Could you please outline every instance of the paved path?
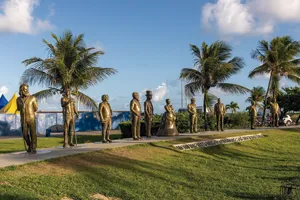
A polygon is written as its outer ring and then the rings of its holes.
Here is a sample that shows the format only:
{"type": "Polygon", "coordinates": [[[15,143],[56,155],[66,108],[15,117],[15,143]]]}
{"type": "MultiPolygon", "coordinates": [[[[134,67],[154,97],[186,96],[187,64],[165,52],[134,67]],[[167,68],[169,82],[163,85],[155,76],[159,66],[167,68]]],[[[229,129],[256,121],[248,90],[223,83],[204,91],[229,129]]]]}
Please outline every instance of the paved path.
{"type": "MultiPolygon", "coordinates": [[[[109,148],[123,147],[137,144],[144,143],[173,140],[179,138],[186,138],[197,135],[201,136],[205,136],[217,134],[225,134],[243,132],[252,132],[252,130],[246,129],[238,129],[236,130],[226,130],[223,132],[212,131],[206,132],[202,132],[195,134],[191,134],[187,133],[185,134],[181,134],[175,137],[153,137],[150,139],[146,139],[139,141],[134,141],[130,138],[119,140],[114,140],[113,143],[108,143],[104,144],[100,143],[94,143],[80,144],[76,147],[68,149],[64,149],[60,147],[49,148],[43,149],[38,149],[37,154],[28,154],[25,152],[19,152],[4,154],[0,154],[0,167],[5,167],[13,165],[19,165],[32,162],[46,160],[51,158],[64,157],[62,156],[72,155],[76,154],[101,150],[109,148]]],[[[280,129],[292,128],[296,128],[300,126],[291,126],[287,127],[281,127],[280,129]]],[[[265,128],[261,129],[257,129],[254,131],[264,130],[268,130],[273,128],[265,128]]]]}

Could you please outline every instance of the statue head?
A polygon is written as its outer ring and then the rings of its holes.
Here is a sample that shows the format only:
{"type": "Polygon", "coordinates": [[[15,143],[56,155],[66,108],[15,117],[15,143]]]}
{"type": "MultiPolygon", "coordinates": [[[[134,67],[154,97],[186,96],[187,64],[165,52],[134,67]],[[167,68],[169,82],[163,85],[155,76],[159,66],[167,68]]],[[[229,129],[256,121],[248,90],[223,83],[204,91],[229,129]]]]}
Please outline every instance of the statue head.
{"type": "Polygon", "coordinates": [[[19,95],[22,97],[26,97],[30,96],[29,90],[29,86],[26,84],[21,84],[19,88],[19,95]]]}
{"type": "Polygon", "coordinates": [[[192,104],[195,104],[196,103],[196,99],[194,98],[192,98],[191,101],[192,104]]]}
{"type": "Polygon", "coordinates": [[[170,99],[166,99],[166,103],[168,106],[171,102],[170,99]]]}
{"type": "Polygon", "coordinates": [[[104,96],[103,94],[101,98],[103,102],[108,102],[109,96],[107,94],[104,94],[104,96]]]}
{"type": "Polygon", "coordinates": [[[153,95],[152,96],[152,91],[148,90],[147,92],[146,90],[146,94],[147,100],[151,100],[153,95]]]}
{"type": "Polygon", "coordinates": [[[139,100],[139,94],[137,92],[133,92],[132,95],[133,98],[137,100],[139,100]]]}
{"type": "Polygon", "coordinates": [[[221,103],[221,99],[219,97],[218,99],[218,103],[221,103]]]}

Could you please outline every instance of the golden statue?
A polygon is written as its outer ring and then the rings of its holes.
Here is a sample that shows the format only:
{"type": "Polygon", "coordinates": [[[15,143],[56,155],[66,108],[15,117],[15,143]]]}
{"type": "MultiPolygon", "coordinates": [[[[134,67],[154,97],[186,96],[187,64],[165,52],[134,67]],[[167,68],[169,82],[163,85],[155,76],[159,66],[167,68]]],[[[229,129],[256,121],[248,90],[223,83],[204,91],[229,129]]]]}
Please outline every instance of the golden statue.
{"type": "Polygon", "coordinates": [[[99,105],[99,115],[102,127],[102,143],[112,142],[110,139],[110,133],[112,121],[111,116],[112,118],[112,112],[110,104],[108,103],[108,99],[109,99],[108,95],[102,95],[102,101],[99,105]]]}
{"type": "Polygon", "coordinates": [[[190,123],[190,133],[197,133],[198,116],[197,115],[197,107],[195,103],[196,103],[196,99],[194,98],[192,98],[190,104],[188,104],[187,109],[189,113],[190,123]]]}
{"type": "Polygon", "coordinates": [[[253,100],[251,103],[251,104],[249,112],[250,112],[250,119],[251,125],[251,129],[255,129],[255,123],[257,115],[256,105],[255,104],[253,100]]]}
{"type": "Polygon", "coordinates": [[[29,90],[28,91],[29,87],[27,84],[21,84],[19,88],[19,93],[20,97],[17,98],[17,110],[20,111],[21,126],[23,137],[26,143],[27,147],[27,152],[30,153],[36,153],[37,143],[36,124],[35,117],[35,113],[38,109],[38,105],[35,97],[30,95],[29,90]],[[30,132],[30,134],[27,133],[30,132]]]}
{"type": "Polygon", "coordinates": [[[132,95],[133,98],[130,103],[131,118],[132,122],[132,134],[133,140],[141,140],[142,138],[140,136],[140,128],[141,110],[141,106],[139,102],[139,94],[136,92],[135,91],[132,95]]]}
{"type": "Polygon", "coordinates": [[[145,122],[146,131],[146,135],[148,138],[151,137],[151,131],[153,118],[153,114],[154,110],[153,109],[153,105],[151,101],[152,97],[152,91],[146,91],[146,95],[147,99],[144,103],[145,122]]]}
{"type": "Polygon", "coordinates": [[[64,143],[63,147],[66,148],[71,147],[69,146],[74,146],[73,142],[73,138],[75,133],[75,121],[74,114],[76,114],[77,118],[79,117],[75,104],[75,100],[72,98],[71,97],[70,91],[69,89],[65,89],[63,92],[63,98],[61,98],[61,106],[63,109],[64,130],[64,143]]]}
{"type": "Polygon", "coordinates": [[[277,102],[276,103],[276,99],[273,99],[273,102],[270,102],[271,107],[272,121],[273,127],[279,127],[279,120],[280,108],[277,102]]]}
{"type": "Polygon", "coordinates": [[[157,133],[157,136],[173,136],[178,135],[178,133],[176,125],[176,115],[171,104],[170,99],[166,99],[165,112],[163,115],[160,127],[157,133]]]}
{"type": "Polygon", "coordinates": [[[221,103],[221,99],[219,97],[218,99],[218,103],[215,104],[214,108],[214,112],[216,116],[217,122],[217,129],[219,132],[221,128],[221,131],[224,131],[224,116],[226,112],[226,109],[223,103],[221,103]]]}

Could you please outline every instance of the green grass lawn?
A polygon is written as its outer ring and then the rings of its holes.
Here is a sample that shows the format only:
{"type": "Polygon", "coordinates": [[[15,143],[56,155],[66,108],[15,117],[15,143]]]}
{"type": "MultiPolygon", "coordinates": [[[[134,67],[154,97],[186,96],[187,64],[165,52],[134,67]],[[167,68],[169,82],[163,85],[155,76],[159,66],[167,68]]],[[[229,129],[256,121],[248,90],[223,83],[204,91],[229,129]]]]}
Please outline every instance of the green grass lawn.
{"type": "Polygon", "coordinates": [[[127,199],[148,200],[154,199],[165,200],[182,200],[197,199],[202,200],[225,199],[273,199],[279,195],[281,185],[288,183],[300,183],[298,171],[300,164],[300,130],[296,129],[292,130],[270,130],[262,132],[267,137],[235,144],[223,145],[202,150],[178,151],[170,145],[177,142],[162,142],[138,145],[70,156],[29,164],[4,168],[0,170],[0,199],[26,199],[30,200],[39,199],[60,199],[64,197],[75,199],[91,199],[90,196],[96,194],[102,194],[108,197],[117,197],[123,200],[127,199]]]}
{"type": "MultiPolygon", "coordinates": [[[[0,142],[0,154],[20,151],[24,151],[24,143],[22,138],[17,138],[19,139],[1,139],[0,142]]],[[[63,145],[63,138],[61,137],[38,137],[38,149],[41,148],[48,148],[52,147],[61,146],[63,145]]],[[[78,144],[92,142],[98,142],[102,140],[102,138],[101,134],[97,135],[79,135],[77,136],[77,140],[78,144]]],[[[121,134],[112,134],[110,139],[119,139],[121,138],[121,134]]]]}

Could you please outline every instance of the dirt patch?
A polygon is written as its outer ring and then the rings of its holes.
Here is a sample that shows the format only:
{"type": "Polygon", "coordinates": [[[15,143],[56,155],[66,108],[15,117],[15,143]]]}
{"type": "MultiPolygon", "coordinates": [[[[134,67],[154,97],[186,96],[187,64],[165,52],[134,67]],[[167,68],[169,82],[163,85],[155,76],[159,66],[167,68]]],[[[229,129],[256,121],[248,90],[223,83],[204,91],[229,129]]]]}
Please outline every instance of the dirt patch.
{"type": "Polygon", "coordinates": [[[107,197],[101,194],[96,194],[89,196],[94,200],[121,200],[123,199],[112,197],[107,197]]]}
{"type": "Polygon", "coordinates": [[[12,186],[9,182],[5,181],[1,182],[0,181],[0,185],[5,185],[12,186]]]}
{"type": "Polygon", "coordinates": [[[41,163],[36,163],[28,165],[20,166],[17,168],[20,170],[8,171],[7,174],[8,176],[21,177],[31,176],[42,175],[48,175],[50,174],[54,176],[62,176],[71,174],[75,171],[72,170],[72,168],[68,168],[58,163],[45,162],[41,163]]]}
{"type": "Polygon", "coordinates": [[[72,198],[64,197],[60,200],[74,200],[72,198]]]}

